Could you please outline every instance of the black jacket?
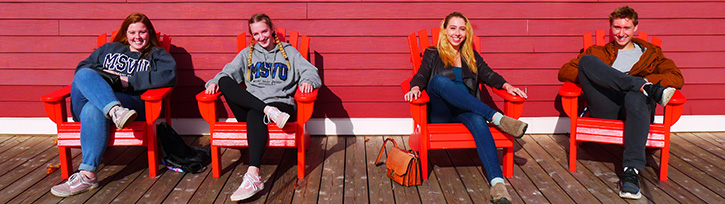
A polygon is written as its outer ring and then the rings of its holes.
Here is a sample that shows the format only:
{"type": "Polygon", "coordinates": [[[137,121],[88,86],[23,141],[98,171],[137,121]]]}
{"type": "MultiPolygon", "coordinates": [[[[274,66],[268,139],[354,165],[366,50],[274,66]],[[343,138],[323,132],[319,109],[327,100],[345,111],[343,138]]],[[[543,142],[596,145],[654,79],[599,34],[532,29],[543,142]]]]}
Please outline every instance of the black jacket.
{"type": "MultiPolygon", "coordinates": [[[[478,85],[479,83],[483,83],[497,89],[503,89],[503,84],[507,82],[502,76],[492,70],[478,53],[474,52],[478,69],[477,74],[471,72],[466,63],[462,63],[462,69],[463,81],[470,93],[480,100],[480,93],[481,91],[478,85]]],[[[417,72],[413,77],[410,83],[411,87],[418,86],[421,90],[425,90],[430,79],[436,75],[443,75],[455,81],[455,76],[453,71],[450,67],[446,67],[439,55],[439,52],[434,48],[428,48],[424,53],[421,65],[417,72]]],[[[465,58],[461,60],[465,62],[465,58]]]]}

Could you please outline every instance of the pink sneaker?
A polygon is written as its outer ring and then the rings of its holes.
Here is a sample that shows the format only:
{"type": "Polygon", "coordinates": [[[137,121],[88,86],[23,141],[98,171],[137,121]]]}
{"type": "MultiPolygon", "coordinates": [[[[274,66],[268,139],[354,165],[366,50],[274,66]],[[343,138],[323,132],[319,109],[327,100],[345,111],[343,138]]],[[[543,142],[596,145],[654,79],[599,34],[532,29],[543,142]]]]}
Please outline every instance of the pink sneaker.
{"type": "Polygon", "coordinates": [[[264,189],[264,184],[262,181],[260,176],[253,176],[248,173],[245,173],[243,180],[239,188],[231,195],[230,199],[234,202],[244,200],[251,197],[255,194],[260,191],[264,189]]]}
{"type": "Polygon", "coordinates": [[[280,129],[284,127],[286,123],[290,116],[290,115],[286,113],[281,111],[275,107],[271,106],[265,115],[264,121],[266,125],[267,124],[271,121],[268,120],[270,120],[275,123],[280,129]]]}
{"type": "Polygon", "coordinates": [[[137,111],[133,110],[119,106],[114,110],[116,111],[111,111],[112,113],[111,118],[115,125],[116,125],[117,129],[122,129],[128,126],[131,122],[135,120],[137,116],[137,111]]]}
{"type": "Polygon", "coordinates": [[[80,172],[75,172],[77,173],[72,174],[66,182],[52,187],[51,189],[51,193],[56,196],[61,197],[66,197],[82,193],[96,188],[98,185],[97,177],[92,179],[90,178],[80,172]]]}

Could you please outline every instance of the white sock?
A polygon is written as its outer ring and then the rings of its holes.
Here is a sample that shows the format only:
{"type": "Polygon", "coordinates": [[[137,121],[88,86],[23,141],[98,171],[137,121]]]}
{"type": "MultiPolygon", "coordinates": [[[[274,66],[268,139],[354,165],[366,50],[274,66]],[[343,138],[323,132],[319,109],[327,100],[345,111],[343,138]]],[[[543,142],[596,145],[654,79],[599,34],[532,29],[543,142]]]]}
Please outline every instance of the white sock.
{"type": "Polygon", "coordinates": [[[491,123],[492,122],[495,125],[500,125],[500,122],[503,116],[504,115],[499,112],[497,112],[493,115],[491,123]]]}
{"type": "Polygon", "coordinates": [[[494,177],[496,178],[492,179],[490,183],[491,183],[491,186],[493,186],[499,183],[504,183],[504,179],[500,177],[494,177]]]}

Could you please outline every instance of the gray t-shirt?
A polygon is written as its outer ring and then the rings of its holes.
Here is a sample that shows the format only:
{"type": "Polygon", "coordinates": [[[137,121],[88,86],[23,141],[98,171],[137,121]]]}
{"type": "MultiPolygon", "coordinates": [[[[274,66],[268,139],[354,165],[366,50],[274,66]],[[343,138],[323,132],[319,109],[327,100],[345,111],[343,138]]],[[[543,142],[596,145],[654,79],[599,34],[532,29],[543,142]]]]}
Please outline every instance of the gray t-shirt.
{"type": "Polygon", "coordinates": [[[628,50],[619,50],[617,56],[617,57],[612,65],[612,67],[624,73],[628,73],[632,68],[634,64],[638,62],[643,53],[641,46],[635,43],[632,44],[636,47],[634,49],[628,50]]]}

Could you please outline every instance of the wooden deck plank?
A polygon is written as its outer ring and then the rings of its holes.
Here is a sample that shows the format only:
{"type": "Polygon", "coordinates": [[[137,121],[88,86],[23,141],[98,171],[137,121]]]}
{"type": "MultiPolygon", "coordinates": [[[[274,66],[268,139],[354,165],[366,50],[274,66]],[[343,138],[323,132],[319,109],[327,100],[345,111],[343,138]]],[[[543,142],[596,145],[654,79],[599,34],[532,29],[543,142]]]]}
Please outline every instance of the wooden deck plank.
{"type": "Polygon", "coordinates": [[[111,181],[100,187],[99,191],[86,202],[91,203],[110,203],[122,192],[137,178],[141,172],[148,168],[146,148],[140,147],[136,147],[132,148],[129,148],[130,151],[125,152],[123,157],[119,157],[118,163],[129,163],[125,166],[113,166],[117,168],[113,170],[116,172],[111,172],[109,168],[104,168],[104,173],[113,174],[111,181]]]}
{"type": "Polygon", "coordinates": [[[327,137],[326,153],[325,160],[323,166],[324,166],[321,179],[318,199],[317,203],[342,203],[343,198],[344,178],[344,160],[346,146],[345,137],[335,136],[327,137]]]}
{"type": "MultiPolygon", "coordinates": [[[[668,182],[663,182],[659,181],[659,176],[655,170],[651,167],[646,167],[644,170],[640,171],[640,190],[643,196],[656,203],[672,203],[676,202],[687,203],[697,203],[699,202],[688,199],[692,196],[686,196],[690,192],[673,182],[669,182],[674,179],[678,175],[671,172],[677,169],[670,169],[668,182]]],[[[614,163],[608,166],[612,170],[618,173],[622,173],[623,169],[621,165],[621,161],[623,149],[622,145],[604,144],[593,144],[588,145],[594,148],[595,150],[591,152],[600,152],[601,155],[606,155],[607,151],[612,157],[608,158],[614,163]]]]}
{"type": "Polygon", "coordinates": [[[532,157],[530,152],[528,152],[527,147],[535,145],[530,143],[519,141],[515,141],[514,148],[522,149],[517,152],[517,156],[521,157],[528,161],[524,164],[520,165],[525,174],[531,179],[534,184],[541,192],[546,198],[548,202],[555,203],[575,203],[556,183],[541,166],[538,165],[538,161],[532,157]],[[541,176],[546,175],[548,176],[541,176]]]}
{"type": "MultiPolygon", "coordinates": [[[[60,168],[54,172],[46,177],[36,184],[33,190],[29,190],[25,192],[21,195],[16,198],[13,202],[16,200],[20,203],[56,203],[60,202],[63,198],[56,197],[50,193],[50,188],[55,185],[56,185],[66,181],[62,178],[60,168]]],[[[72,148],[70,154],[74,156],[72,160],[73,164],[80,164],[82,159],[81,152],[80,148],[72,148]]],[[[54,165],[60,164],[59,159],[54,159],[54,165]]]]}
{"type": "MultiPolygon", "coordinates": [[[[586,143],[580,145],[577,172],[568,172],[568,135],[528,135],[516,142],[515,154],[514,177],[505,180],[515,203],[599,202],[604,203],[724,203],[725,199],[723,195],[725,171],[719,168],[725,160],[717,155],[721,133],[676,133],[673,137],[668,182],[659,182],[656,168],[648,167],[641,173],[642,191],[645,196],[639,200],[625,200],[617,196],[619,178],[615,174],[621,171],[621,145],[586,143]],[[713,157],[706,160],[701,155],[713,157]]],[[[296,151],[292,148],[268,148],[263,158],[262,175],[266,178],[265,190],[246,202],[259,203],[430,203],[488,203],[488,182],[475,149],[431,151],[432,173],[429,180],[416,187],[404,187],[393,183],[385,174],[385,166],[375,166],[374,161],[385,136],[334,137],[313,137],[307,156],[308,173],[303,181],[296,180],[296,151]]],[[[208,170],[200,174],[182,174],[163,169],[158,178],[149,178],[144,147],[110,147],[99,169],[100,187],[95,190],[67,198],[58,198],[49,193],[49,187],[62,182],[59,170],[49,175],[44,173],[47,164],[58,164],[57,151],[52,141],[35,138],[19,135],[17,139],[0,136],[0,142],[24,141],[19,146],[46,147],[4,175],[0,175],[0,180],[9,182],[0,195],[0,203],[135,203],[171,203],[178,202],[201,203],[226,203],[230,194],[237,188],[247,167],[246,148],[223,148],[222,157],[225,170],[220,179],[212,179],[208,170]]],[[[202,146],[208,143],[208,137],[183,137],[188,142],[202,146]]],[[[6,158],[31,150],[15,147],[0,154],[6,158]]],[[[403,148],[408,149],[407,136],[390,136],[403,148]]],[[[82,157],[79,148],[72,148],[73,164],[79,164],[82,157]]],[[[660,155],[656,152],[648,156],[649,166],[656,165],[660,155]]]]}
{"type": "Polygon", "coordinates": [[[369,203],[368,196],[367,166],[366,162],[368,159],[366,158],[365,137],[363,136],[357,136],[353,137],[346,137],[346,152],[351,152],[345,154],[344,194],[343,201],[345,203],[369,203]]]}
{"type": "MultiPolygon", "coordinates": [[[[274,188],[275,182],[274,178],[276,170],[280,163],[283,157],[286,148],[278,147],[267,147],[262,157],[261,162],[259,169],[260,176],[264,182],[264,189],[253,196],[244,201],[250,203],[263,203],[275,201],[270,197],[270,190],[274,188]]],[[[243,180],[243,177],[230,177],[231,180],[239,180],[240,185],[243,180]]]]}
{"type": "MultiPolygon", "coordinates": [[[[41,152],[49,146],[51,145],[45,144],[46,148],[34,148],[34,147],[42,145],[44,140],[46,141],[50,140],[49,137],[38,137],[36,138],[32,138],[18,143],[12,144],[8,144],[8,149],[0,154],[0,161],[5,161],[0,164],[1,169],[5,170],[0,175],[4,175],[9,172],[11,172],[10,170],[15,167],[22,164],[29,159],[29,157],[41,152]]],[[[0,190],[6,186],[6,183],[0,183],[0,190]]]]}
{"type": "Polygon", "coordinates": [[[294,199],[293,197],[292,203],[316,203],[319,195],[320,182],[322,174],[323,164],[325,157],[325,152],[327,141],[327,137],[316,136],[311,138],[310,148],[307,150],[306,157],[306,171],[308,172],[304,179],[300,182],[295,190],[294,199]]]}
{"type": "MultiPolygon", "coordinates": [[[[490,203],[490,186],[489,179],[479,170],[478,166],[467,153],[467,149],[453,149],[451,150],[447,150],[448,155],[451,159],[451,162],[455,168],[465,189],[473,203],[490,203]]],[[[478,157],[474,158],[478,160],[478,157]]]]}
{"type": "Polygon", "coordinates": [[[0,164],[0,169],[4,169],[0,176],[0,190],[4,190],[7,186],[20,178],[19,175],[23,175],[27,172],[38,167],[39,164],[50,158],[53,151],[49,151],[54,149],[57,156],[57,148],[51,148],[53,147],[52,143],[46,141],[51,137],[47,137],[45,138],[39,138],[38,142],[22,143],[30,146],[24,146],[17,148],[19,151],[15,152],[10,158],[4,158],[2,164],[0,164]],[[40,161],[36,160],[40,159],[40,161]]]}
{"type": "Polygon", "coordinates": [[[395,198],[393,195],[393,181],[386,176],[387,169],[384,163],[378,166],[375,165],[375,161],[380,154],[382,154],[381,160],[387,159],[387,155],[385,151],[380,153],[380,150],[383,143],[384,137],[378,136],[367,136],[365,140],[365,152],[367,159],[367,171],[368,195],[371,203],[395,203],[395,198]]]}
{"type": "MultiPolygon", "coordinates": [[[[616,174],[613,172],[608,170],[599,162],[583,162],[577,159],[577,165],[578,167],[576,172],[568,172],[573,176],[586,188],[584,189],[588,191],[602,203],[626,203],[617,195],[618,191],[615,182],[610,182],[611,179],[616,178],[616,174]]],[[[564,148],[565,146],[560,145],[553,139],[554,135],[537,135],[539,136],[531,136],[557,162],[568,171],[568,153],[564,148]]],[[[593,158],[585,151],[580,151],[578,156],[581,158],[593,158]]],[[[565,136],[563,139],[567,142],[569,138],[565,136]]]]}
{"type": "MultiPolygon", "coordinates": [[[[418,203],[422,202],[420,196],[419,189],[415,187],[411,186],[407,187],[401,185],[391,180],[391,185],[393,190],[393,194],[396,202],[409,203],[418,203]]],[[[410,149],[406,144],[407,138],[397,136],[385,137],[390,138],[394,140],[398,145],[398,147],[405,150],[410,149]]],[[[386,160],[387,154],[394,145],[389,142],[386,146],[386,160]]],[[[381,160],[385,160],[382,157],[381,160]]],[[[387,167],[386,170],[387,173],[387,167]]]]}
{"type": "MultiPolygon", "coordinates": [[[[49,189],[38,187],[34,188],[33,186],[50,176],[54,174],[48,175],[47,172],[47,168],[49,164],[54,164],[59,163],[58,156],[58,152],[57,148],[47,148],[46,150],[29,160],[21,162],[26,164],[20,167],[13,169],[11,173],[6,174],[0,177],[0,183],[3,183],[2,196],[0,196],[0,203],[18,203],[30,198],[35,199],[40,192],[47,192],[49,189]]],[[[75,155],[71,154],[71,156],[76,156],[80,153],[75,151],[75,155]]],[[[60,177],[60,174],[54,175],[60,177]]]]}
{"type": "MultiPolygon", "coordinates": [[[[101,165],[97,168],[98,188],[89,191],[85,193],[69,197],[63,199],[60,203],[82,203],[87,201],[92,198],[94,198],[96,194],[100,192],[113,180],[117,173],[127,166],[133,159],[145,151],[145,148],[141,147],[109,147],[104,155],[101,165]]],[[[75,170],[81,164],[74,165],[75,170]]],[[[103,201],[105,202],[111,202],[110,201],[103,201]]]]}
{"type": "MultiPolygon", "coordinates": [[[[223,187],[227,180],[223,175],[218,178],[213,178],[211,166],[207,166],[205,170],[199,173],[205,175],[204,181],[199,188],[194,194],[189,201],[189,203],[213,203],[221,193],[220,191],[223,187]]],[[[193,146],[199,146],[209,148],[209,137],[198,138],[199,144],[193,146]]]]}
{"type": "MultiPolygon", "coordinates": [[[[168,170],[165,168],[163,166],[159,172],[159,176],[152,178],[148,178],[148,168],[144,169],[140,172],[137,172],[138,176],[133,180],[131,182],[128,186],[132,186],[132,188],[126,188],[116,196],[117,197],[110,202],[113,203],[134,203],[140,200],[149,189],[158,181],[162,180],[163,175],[165,175],[168,170]]],[[[187,144],[197,142],[201,138],[197,137],[181,137],[187,144]]]]}
{"type": "Polygon", "coordinates": [[[470,203],[472,202],[471,197],[467,195],[466,190],[455,168],[451,162],[450,158],[446,152],[446,150],[431,150],[428,155],[430,162],[433,166],[433,171],[436,175],[438,177],[438,181],[441,187],[442,192],[445,196],[447,202],[452,203],[450,202],[470,203]]]}
{"type": "Polygon", "coordinates": [[[230,197],[233,192],[241,185],[242,179],[231,179],[234,178],[242,178],[246,172],[249,166],[249,158],[247,148],[221,148],[222,172],[222,173],[218,179],[225,181],[225,184],[220,191],[220,194],[216,197],[215,203],[235,203],[230,201],[230,197]]]}
{"type": "Polygon", "coordinates": [[[274,173],[273,183],[267,196],[267,203],[291,203],[294,195],[294,189],[297,185],[297,148],[280,148],[285,150],[282,158],[283,159],[279,161],[279,165],[274,173]]]}
{"type": "MultiPolygon", "coordinates": [[[[464,150],[468,155],[470,159],[476,166],[478,170],[485,180],[487,182],[488,182],[485,171],[483,168],[481,161],[478,156],[477,151],[476,149],[467,149],[465,150],[464,150]]],[[[508,191],[512,198],[512,203],[524,203],[518,191],[514,189],[512,184],[511,183],[511,179],[507,178],[504,178],[506,185],[506,187],[508,191]]],[[[502,152],[499,151],[499,159],[503,158],[502,157],[502,152]]],[[[486,188],[490,188],[490,184],[487,184],[486,188]]],[[[516,165],[514,165],[515,169],[516,165]]],[[[485,200],[489,200],[491,199],[487,199],[485,200]]],[[[545,199],[541,201],[545,201],[545,199]]]]}
{"type": "Polygon", "coordinates": [[[549,175],[570,197],[576,203],[581,203],[590,202],[597,199],[571,174],[565,166],[558,163],[556,159],[549,154],[546,148],[542,147],[538,142],[531,137],[524,137],[518,142],[524,141],[527,145],[526,150],[549,175]]]}

